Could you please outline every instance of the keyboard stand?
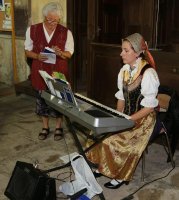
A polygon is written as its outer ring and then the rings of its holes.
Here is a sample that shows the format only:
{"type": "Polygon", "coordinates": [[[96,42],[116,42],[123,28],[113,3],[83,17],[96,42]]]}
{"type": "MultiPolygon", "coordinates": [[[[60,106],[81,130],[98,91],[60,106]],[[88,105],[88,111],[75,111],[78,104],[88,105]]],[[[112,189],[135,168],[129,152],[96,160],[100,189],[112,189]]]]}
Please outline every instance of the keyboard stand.
{"type": "MultiPolygon", "coordinates": [[[[95,141],[94,144],[93,144],[89,147],[87,149],[83,150],[83,148],[77,135],[76,131],[75,126],[70,120],[68,117],[64,116],[65,118],[65,120],[70,131],[70,132],[72,135],[74,139],[76,145],[78,149],[79,154],[81,154],[83,156],[90,168],[92,168],[92,166],[96,167],[95,165],[88,160],[85,154],[88,151],[101,141],[105,136],[106,138],[106,135],[101,137],[100,139],[95,141]]],[[[67,167],[71,166],[71,162],[69,160],[69,162],[61,166],[49,169],[44,171],[44,173],[47,173],[62,169],[67,167]]],[[[97,195],[99,196],[101,200],[105,200],[105,198],[103,192],[97,195]]],[[[75,192],[75,198],[70,198],[71,200],[75,199],[74,200],[78,198],[75,192]]],[[[90,138],[94,140],[96,139],[92,136],[88,135],[89,137],[90,138]]],[[[82,132],[85,135],[87,135],[86,133],[82,132]]],[[[86,192],[85,190],[84,192],[86,192]]],[[[81,193],[80,195],[82,195],[81,193]]]]}

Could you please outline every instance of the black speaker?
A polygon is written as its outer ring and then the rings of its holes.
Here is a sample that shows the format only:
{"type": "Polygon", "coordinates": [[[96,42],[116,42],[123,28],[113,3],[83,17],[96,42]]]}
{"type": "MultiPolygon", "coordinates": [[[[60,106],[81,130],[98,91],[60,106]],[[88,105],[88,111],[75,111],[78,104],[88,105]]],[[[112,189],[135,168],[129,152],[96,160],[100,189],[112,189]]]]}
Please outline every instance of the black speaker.
{"type": "Polygon", "coordinates": [[[4,193],[10,200],[56,200],[56,187],[55,180],[54,178],[50,178],[49,176],[38,169],[34,168],[32,164],[19,161],[17,161],[11,177],[7,186],[4,193]]]}

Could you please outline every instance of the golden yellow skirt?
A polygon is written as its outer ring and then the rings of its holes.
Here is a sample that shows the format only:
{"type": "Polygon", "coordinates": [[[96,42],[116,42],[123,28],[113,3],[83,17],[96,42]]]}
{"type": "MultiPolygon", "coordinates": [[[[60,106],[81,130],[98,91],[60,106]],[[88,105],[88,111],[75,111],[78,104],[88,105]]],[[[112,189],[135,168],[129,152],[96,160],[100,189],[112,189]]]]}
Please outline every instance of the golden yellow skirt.
{"type": "Polygon", "coordinates": [[[87,154],[87,158],[93,163],[98,164],[98,168],[99,172],[106,176],[111,178],[118,179],[126,181],[130,181],[131,180],[139,160],[142,154],[146,147],[151,135],[154,128],[155,123],[156,119],[156,115],[154,111],[146,117],[140,120],[134,128],[130,130],[114,134],[107,138],[90,150],[87,154]]]}

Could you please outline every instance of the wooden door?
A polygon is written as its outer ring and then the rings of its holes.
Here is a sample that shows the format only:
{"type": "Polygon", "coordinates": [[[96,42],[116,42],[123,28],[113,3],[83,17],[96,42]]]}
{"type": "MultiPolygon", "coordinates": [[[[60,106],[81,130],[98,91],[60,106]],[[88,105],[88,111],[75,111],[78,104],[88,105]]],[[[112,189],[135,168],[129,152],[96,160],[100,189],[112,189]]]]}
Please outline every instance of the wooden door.
{"type": "Polygon", "coordinates": [[[68,28],[70,28],[73,34],[74,38],[75,47],[74,54],[70,62],[71,76],[72,84],[74,91],[79,91],[77,92],[86,91],[86,87],[87,83],[85,82],[87,81],[86,77],[87,61],[87,12],[88,14],[87,5],[88,0],[67,0],[67,24],[68,28]]]}
{"type": "Polygon", "coordinates": [[[72,30],[74,38],[75,44],[75,51],[72,60],[70,61],[71,69],[71,76],[73,88],[74,90],[79,92],[82,91],[86,91],[89,84],[88,78],[90,58],[91,53],[90,48],[91,42],[108,43],[119,44],[121,41],[121,37],[122,29],[121,31],[122,23],[122,1],[114,0],[67,0],[67,26],[72,30]]]}
{"type": "Polygon", "coordinates": [[[96,41],[100,43],[104,43],[117,44],[121,43],[121,39],[123,31],[123,1],[115,0],[100,0],[98,1],[97,10],[97,24],[98,22],[96,29],[96,41]]]}
{"type": "Polygon", "coordinates": [[[120,45],[122,38],[130,33],[139,32],[143,33],[147,36],[147,40],[153,37],[152,29],[153,23],[152,19],[153,0],[146,1],[144,0],[102,0],[67,0],[67,18],[68,26],[73,32],[75,43],[75,53],[71,61],[71,74],[73,82],[73,87],[75,91],[87,91],[87,95],[92,98],[101,101],[99,102],[110,105],[114,102],[114,91],[116,91],[116,81],[117,74],[121,67],[121,63],[117,64],[116,59],[120,61],[120,51],[116,52],[113,57],[113,53],[116,45],[120,45]],[[99,79],[100,83],[104,82],[103,77],[112,80],[108,82],[108,86],[110,89],[111,103],[109,99],[106,98],[104,87],[99,88],[99,79]],[[101,68],[102,70],[105,63],[103,74],[101,77],[101,68]],[[115,63],[115,68],[112,64],[115,63]],[[99,97],[99,90],[101,94],[99,97]]]}
{"type": "Polygon", "coordinates": [[[116,103],[115,94],[117,90],[117,76],[119,71],[122,66],[122,63],[120,55],[121,49],[120,45],[122,39],[126,36],[135,32],[143,34],[144,32],[148,39],[152,40],[151,38],[153,37],[152,32],[153,20],[152,16],[151,11],[153,7],[153,0],[149,0],[147,3],[145,0],[132,0],[134,1],[126,0],[91,0],[89,8],[93,8],[88,15],[88,24],[92,25],[91,26],[87,34],[94,37],[88,37],[88,65],[87,72],[88,76],[87,95],[91,98],[103,104],[111,107],[115,107],[116,103]]]}

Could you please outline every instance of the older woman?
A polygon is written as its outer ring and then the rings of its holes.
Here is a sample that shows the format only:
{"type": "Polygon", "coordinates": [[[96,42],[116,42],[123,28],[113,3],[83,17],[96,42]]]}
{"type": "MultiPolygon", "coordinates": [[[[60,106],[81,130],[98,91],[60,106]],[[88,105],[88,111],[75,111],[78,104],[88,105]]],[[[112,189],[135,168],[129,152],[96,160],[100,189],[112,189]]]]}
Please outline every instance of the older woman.
{"type": "Polygon", "coordinates": [[[155,108],[158,104],[158,100],[156,98],[158,92],[159,80],[155,68],[155,64],[144,39],[139,33],[135,33],[122,40],[122,51],[120,55],[122,58],[124,65],[121,69],[118,76],[118,85],[119,91],[115,95],[118,100],[117,103],[117,110],[131,116],[130,117],[135,123],[135,127],[131,130],[112,135],[104,140],[87,154],[88,158],[91,162],[98,164],[98,168],[94,174],[97,177],[104,175],[112,179],[111,181],[104,184],[105,187],[113,189],[119,188],[122,184],[127,183],[131,180],[141,155],[145,148],[153,131],[156,119],[155,108]]]}
{"type": "Polygon", "coordinates": [[[52,2],[47,4],[43,7],[42,13],[44,18],[44,22],[32,25],[27,29],[26,35],[25,46],[25,50],[26,56],[33,59],[31,70],[31,80],[33,88],[37,91],[36,112],[38,115],[42,117],[43,126],[42,130],[39,134],[39,139],[42,140],[46,139],[50,131],[49,128],[49,117],[51,116],[56,118],[56,123],[54,139],[57,140],[61,139],[63,134],[63,130],[61,126],[62,120],[62,115],[48,106],[47,106],[45,102],[40,95],[41,91],[46,89],[46,85],[39,73],[39,70],[43,70],[51,75],[55,72],[60,72],[64,74],[68,80],[69,77],[68,72],[67,60],[70,59],[74,51],[74,43],[72,34],[70,30],[60,24],[59,23],[62,16],[62,11],[61,6],[57,3],[52,2]],[[51,48],[55,51],[56,57],[56,64],[46,63],[47,57],[40,53],[44,51],[45,47],[51,48]]]}

